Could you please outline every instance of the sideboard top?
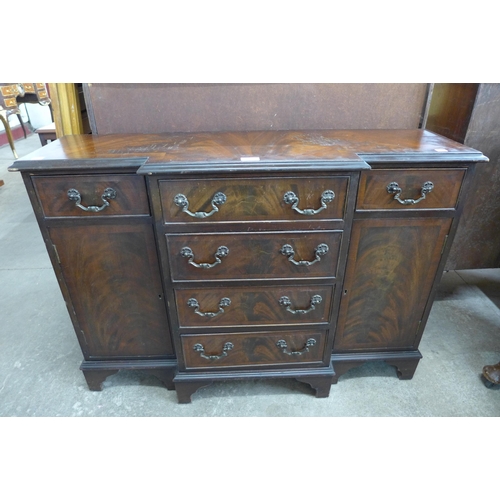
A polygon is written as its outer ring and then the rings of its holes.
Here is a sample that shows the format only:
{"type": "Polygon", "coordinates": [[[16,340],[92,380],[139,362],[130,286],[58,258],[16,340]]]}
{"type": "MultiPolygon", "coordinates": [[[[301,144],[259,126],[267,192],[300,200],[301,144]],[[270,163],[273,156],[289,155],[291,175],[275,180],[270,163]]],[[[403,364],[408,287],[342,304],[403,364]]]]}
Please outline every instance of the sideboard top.
{"type": "Polygon", "coordinates": [[[14,162],[10,171],[53,170],[75,166],[93,168],[140,167],[140,173],[155,173],[198,168],[218,168],[244,169],[285,165],[328,164],[337,169],[356,169],[371,168],[366,162],[372,162],[487,161],[486,157],[478,151],[428,131],[415,129],[411,130],[342,130],[284,131],[150,134],[108,135],[76,135],[63,137],[14,162]]]}

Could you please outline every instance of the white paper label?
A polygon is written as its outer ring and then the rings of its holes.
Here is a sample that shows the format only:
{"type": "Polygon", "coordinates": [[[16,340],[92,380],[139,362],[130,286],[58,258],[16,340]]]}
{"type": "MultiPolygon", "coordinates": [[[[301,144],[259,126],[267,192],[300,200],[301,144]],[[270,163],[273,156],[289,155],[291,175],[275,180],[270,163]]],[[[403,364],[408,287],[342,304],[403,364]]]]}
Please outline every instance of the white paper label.
{"type": "Polygon", "coordinates": [[[240,161],[245,162],[256,162],[260,161],[260,157],[240,157],[240,161]]]}

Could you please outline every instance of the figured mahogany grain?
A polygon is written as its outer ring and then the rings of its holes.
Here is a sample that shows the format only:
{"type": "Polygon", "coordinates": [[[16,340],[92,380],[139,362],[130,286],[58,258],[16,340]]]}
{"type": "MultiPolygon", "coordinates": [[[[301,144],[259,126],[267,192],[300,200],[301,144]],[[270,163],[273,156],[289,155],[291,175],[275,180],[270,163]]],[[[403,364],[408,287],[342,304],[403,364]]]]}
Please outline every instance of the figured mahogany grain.
{"type": "Polygon", "coordinates": [[[466,169],[449,169],[423,169],[385,170],[379,169],[361,173],[356,209],[358,210],[389,209],[393,210],[412,209],[455,208],[466,169]],[[421,197],[423,183],[431,181],[434,185],[433,190],[427,194],[425,199],[415,204],[404,205],[394,199],[394,194],[387,193],[387,186],[392,182],[397,182],[402,191],[400,195],[400,199],[411,199],[416,200],[421,197]]]}
{"type": "Polygon", "coordinates": [[[286,333],[265,332],[257,333],[243,333],[227,335],[183,335],[181,339],[186,368],[197,368],[216,369],[220,367],[240,367],[256,365],[272,365],[321,362],[324,353],[326,333],[313,331],[309,332],[302,332],[286,333]],[[215,360],[208,360],[200,356],[200,353],[194,350],[194,345],[200,344],[204,347],[206,355],[221,355],[225,342],[231,342],[234,347],[227,351],[227,355],[215,360]],[[308,339],[314,339],[317,343],[301,355],[296,354],[289,355],[284,353],[276,344],[279,340],[285,340],[290,352],[303,350],[308,339]]]}
{"type": "Polygon", "coordinates": [[[330,312],[334,286],[316,285],[311,286],[225,287],[221,288],[175,289],[175,295],[180,327],[201,327],[211,329],[233,326],[285,325],[312,324],[328,323],[330,319],[330,312]],[[224,313],[212,318],[201,316],[195,313],[195,309],[188,306],[188,300],[193,297],[199,302],[201,312],[217,312],[219,308],[219,301],[225,297],[231,299],[231,304],[224,308],[224,313]],[[280,297],[285,296],[289,297],[292,303],[290,309],[309,310],[311,299],[314,295],[320,295],[322,299],[321,303],[314,305],[315,309],[303,314],[293,314],[279,303],[280,297]]]}
{"type": "Polygon", "coordinates": [[[477,151],[423,130],[288,130],[280,131],[97,136],[67,136],[16,162],[11,170],[21,170],[85,357],[81,370],[94,371],[89,383],[98,388],[106,373],[118,369],[138,369],[138,365],[161,370],[170,359],[165,377],[169,382],[175,369],[180,401],[187,402],[191,391],[223,375],[230,378],[291,376],[311,381],[325,396],[334,371],[375,359],[395,363],[402,378],[410,378],[420,357],[419,342],[448,248],[445,236],[453,237],[469,180],[461,186],[464,171],[487,159],[477,151]],[[68,188],[80,190],[83,205],[99,205],[102,192],[115,179],[124,194],[98,217],[66,206],[68,188]],[[422,182],[433,181],[436,189],[408,212],[385,192],[388,182],[400,183],[402,199],[419,197],[422,182]],[[286,191],[297,193],[299,209],[319,209],[322,191],[332,189],[336,195],[334,201],[318,214],[299,214],[282,199],[286,191]],[[177,193],[187,196],[191,212],[211,212],[214,193],[223,192],[228,198],[210,218],[191,217],[173,202],[177,193]],[[327,242],[331,251],[313,266],[294,266],[279,250],[285,244],[291,244],[298,260],[313,261],[315,246],[327,242]],[[189,246],[196,262],[210,263],[221,245],[230,248],[220,265],[208,270],[196,269],[179,252],[189,246]],[[197,299],[200,312],[217,312],[224,296],[232,301],[214,318],[196,314],[188,299],[197,299]],[[320,295],[323,300],[310,311],[312,295],[320,295]],[[275,343],[285,340],[288,352],[303,352],[289,355],[275,343]],[[303,350],[309,337],[317,341],[308,351],[303,350]],[[289,296],[291,313],[279,302],[289,296]],[[213,359],[204,359],[197,344],[213,359]],[[225,342],[235,344],[223,355],[225,342]],[[134,179],[127,189],[127,178],[134,179]],[[301,309],[307,314],[292,314],[301,309]]]}
{"type": "Polygon", "coordinates": [[[141,175],[75,175],[53,176],[33,176],[33,183],[46,217],[75,216],[90,216],[95,217],[115,215],[149,215],[150,211],[144,178],[141,175]],[[81,205],[86,207],[90,205],[99,207],[103,205],[102,195],[107,187],[116,190],[116,198],[108,200],[109,206],[98,212],[85,211],[75,205],[75,201],[71,201],[68,197],[68,189],[75,189],[81,194],[81,205]]]}
{"type": "Polygon", "coordinates": [[[343,231],[312,231],[308,232],[212,233],[166,234],[172,279],[176,281],[181,280],[239,280],[276,278],[295,279],[318,277],[336,277],[339,252],[343,231]],[[227,255],[220,258],[221,262],[213,267],[204,269],[193,266],[186,257],[181,256],[181,250],[186,247],[190,248],[194,255],[193,263],[203,263],[214,264],[216,260],[215,254],[220,246],[225,246],[229,251],[227,255]],[[309,265],[297,265],[291,262],[287,256],[282,254],[281,250],[284,245],[291,245],[295,253],[293,257],[295,261],[313,262],[316,258],[315,249],[322,244],[328,245],[328,252],[322,256],[318,256],[320,260],[309,265]]]}
{"type": "MultiPolygon", "coordinates": [[[[167,173],[169,164],[189,164],[198,163],[202,165],[234,163],[242,164],[241,157],[258,157],[260,161],[251,165],[258,172],[261,163],[278,162],[318,162],[359,161],[359,154],[397,154],[413,157],[428,154],[443,159],[442,149],[446,149],[445,157],[452,154],[459,160],[461,154],[475,154],[478,162],[485,159],[478,151],[428,131],[417,130],[336,130],[237,132],[153,134],[128,134],[97,136],[93,135],[81,135],[65,136],[14,163],[16,170],[46,168],[57,169],[59,164],[66,167],[70,160],[117,159],[121,161],[126,158],[147,158],[147,164],[165,164],[167,173]]],[[[99,164],[89,163],[90,167],[98,168],[99,164]]]]}
{"type": "Polygon", "coordinates": [[[153,232],[151,226],[145,225],[89,225],[53,228],[48,229],[60,262],[60,267],[70,294],[86,347],[88,357],[124,358],[130,356],[161,356],[173,354],[164,302],[153,232]]]}
{"type": "Polygon", "coordinates": [[[376,219],[354,220],[343,294],[340,309],[338,327],[334,343],[334,351],[413,348],[421,318],[435,278],[445,238],[452,223],[451,219],[432,218],[416,219],[376,219]]]}
{"type": "Polygon", "coordinates": [[[160,181],[159,185],[164,219],[166,223],[188,224],[193,223],[206,223],[230,221],[270,221],[332,220],[344,218],[346,196],[349,178],[345,176],[321,176],[319,177],[274,177],[257,179],[241,178],[229,178],[213,179],[201,178],[185,180],[176,180],[160,181]],[[212,212],[211,200],[218,191],[226,195],[226,202],[218,207],[219,211],[204,219],[196,218],[185,213],[174,201],[176,194],[184,194],[189,202],[189,211],[194,212],[212,212]],[[326,208],[314,215],[304,215],[299,213],[283,200],[285,193],[292,191],[299,197],[298,209],[312,209],[317,210],[322,207],[321,196],[328,189],[335,193],[334,200],[326,204],[326,208]]]}

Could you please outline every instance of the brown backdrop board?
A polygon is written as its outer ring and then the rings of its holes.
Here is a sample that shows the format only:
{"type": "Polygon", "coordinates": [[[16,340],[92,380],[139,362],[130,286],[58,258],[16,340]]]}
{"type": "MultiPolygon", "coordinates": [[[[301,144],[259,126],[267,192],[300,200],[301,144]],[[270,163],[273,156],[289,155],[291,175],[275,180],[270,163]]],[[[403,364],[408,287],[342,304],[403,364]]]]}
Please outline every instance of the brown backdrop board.
{"type": "Polygon", "coordinates": [[[382,83],[336,84],[287,83],[257,84],[200,84],[90,83],[84,85],[93,134],[185,132],[216,131],[320,129],[417,129],[421,124],[427,97],[428,83],[405,84],[382,83]]]}
{"type": "Polygon", "coordinates": [[[457,230],[456,238],[450,252],[446,268],[451,270],[489,268],[496,268],[500,266],[500,198],[498,194],[500,190],[500,83],[481,83],[479,87],[463,143],[470,147],[479,149],[490,159],[489,163],[483,165],[475,174],[469,195],[464,207],[464,212],[457,230]]]}
{"type": "Polygon", "coordinates": [[[498,195],[500,187],[500,83],[435,83],[432,89],[426,129],[453,139],[473,148],[480,149],[491,161],[476,171],[470,193],[464,206],[464,212],[459,224],[456,235],[445,269],[452,270],[491,268],[500,267],[500,199],[498,195]]]}

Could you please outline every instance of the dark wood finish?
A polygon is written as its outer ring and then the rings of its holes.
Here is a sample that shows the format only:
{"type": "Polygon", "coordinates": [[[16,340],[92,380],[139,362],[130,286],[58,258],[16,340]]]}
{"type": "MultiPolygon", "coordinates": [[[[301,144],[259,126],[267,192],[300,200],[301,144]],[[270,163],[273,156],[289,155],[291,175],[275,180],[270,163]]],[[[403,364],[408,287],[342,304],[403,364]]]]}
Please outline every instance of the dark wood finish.
{"type": "MultiPolygon", "coordinates": [[[[479,149],[491,159],[489,163],[480,167],[477,171],[464,206],[464,211],[446,265],[446,269],[464,269],[495,268],[500,267],[500,198],[498,194],[500,190],[500,83],[481,83],[479,87],[463,141],[466,146],[479,149]]],[[[460,94],[456,93],[455,87],[450,87],[450,99],[454,102],[460,101],[460,94]]],[[[445,116],[451,109],[446,108],[442,111],[445,116]]],[[[446,121],[452,122],[453,114],[446,121]]]]}
{"type": "Polygon", "coordinates": [[[57,139],[56,131],[54,122],[50,124],[39,128],[35,131],[38,135],[42,146],[45,146],[48,142],[53,141],[57,139]]]}
{"type": "Polygon", "coordinates": [[[195,381],[176,381],[175,386],[179,404],[186,404],[191,403],[191,397],[198,389],[209,386],[213,383],[213,380],[206,378],[202,380],[199,379],[195,381]]]}
{"type": "Polygon", "coordinates": [[[418,329],[436,274],[445,240],[451,225],[451,219],[374,219],[356,220],[353,225],[346,277],[337,333],[334,345],[334,351],[401,349],[415,347],[418,329]]]}
{"type": "Polygon", "coordinates": [[[85,358],[81,368],[93,389],[99,389],[106,376],[122,369],[142,369],[159,376],[169,388],[175,385],[180,402],[189,402],[194,391],[217,380],[288,377],[310,384],[318,397],[327,397],[330,384],[348,369],[370,361],[384,361],[395,366],[400,379],[411,379],[421,356],[418,347],[464,203],[475,163],[487,160],[480,152],[425,131],[343,131],[221,132],[217,133],[63,138],[15,164],[12,170],[21,170],[85,358]],[[76,212],[61,200],[71,187],[82,191],[84,204],[98,205],[102,190],[114,181],[121,203],[114,203],[116,212],[106,209],[98,216],[76,212]],[[419,198],[420,183],[431,180],[436,188],[423,202],[403,210],[391,200],[385,188],[391,180],[400,183],[403,198],[419,198]],[[211,211],[211,198],[217,190],[227,194],[227,201],[213,217],[189,217],[173,204],[173,196],[180,193],[188,196],[192,212],[211,211]],[[300,209],[318,209],[321,192],[333,188],[337,195],[331,205],[316,214],[298,214],[282,200],[285,191],[296,190],[300,209]],[[330,251],[310,266],[297,266],[279,251],[285,243],[293,246],[296,261],[312,262],[318,244],[327,243],[330,251]],[[214,264],[216,250],[223,245],[230,249],[217,266],[202,270],[190,264],[182,248],[191,247],[194,263],[214,264]],[[286,295],[290,301],[290,312],[279,300],[286,295]],[[240,157],[259,156],[258,162],[242,161],[240,157]],[[321,302],[311,302],[313,295],[321,295],[321,302]],[[225,296],[232,302],[219,306],[225,296]]]}
{"type": "Polygon", "coordinates": [[[329,396],[331,387],[333,380],[333,376],[323,376],[318,375],[314,376],[310,376],[296,377],[297,381],[305,383],[311,386],[314,391],[317,398],[325,398],[329,396]]]}
{"type": "Polygon", "coordinates": [[[422,170],[404,169],[406,170],[380,170],[363,172],[360,178],[357,206],[357,210],[374,210],[387,209],[394,210],[450,208],[455,208],[466,169],[448,170],[428,169],[422,170]],[[399,198],[418,200],[421,196],[422,185],[429,180],[434,186],[433,190],[427,194],[425,199],[414,205],[404,205],[394,199],[394,194],[388,193],[387,186],[392,182],[397,182],[402,191],[399,198]]]}
{"type": "Polygon", "coordinates": [[[250,326],[286,324],[290,325],[301,324],[323,324],[329,322],[333,291],[333,286],[302,286],[247,287],[243,288],[229,287],[215,289],[211,288],[191,289],[176,289],[175,294],[180,327],[202,327],[206,329],[218,329],[225,326],[250,326]],[[231,300],[231,304],[224,308],[224,313],[212,318],[203,317],[195,313],[193,308],[188,306],[188,299],[195,298],[199,303],[200,312],[217,312],[219,308],[219,302],[223,297],[227,297],[231,300]],[[280,297],[287,296],[291,301],[290,310],[310,310],[311,298],[318,294],[322,300],[310,312],[302,314],[293,314],[280,304],[280,297]]]}
{"type": "Polygon", "coordinates": [[[323,170],[351,170],[371,168],[362,158],[368,158],[370,162],[381,161],[389,156],[391,162],[400,159],[405,163],[418,161],[445,162],[440,168],[446,168],[446,163],[454,161],[485,161],[485,157],[480,152],[428,131],[417,130],[331,130],[296,131],[230,132],[192,134],[188,133],[139,135],[111,135],[105,136],[83,135],[65,136],[15,162],[12,171],[34,171],[50,167],[51,171],[76,167],[98,169],[121,169],[129,163],[138,167],[141,174],[158,173],[206,174],[226,172],[228,168],[235,175],[235,166],[238,172],[269,172],[275,170],[289,172],[298,171],[315,175],[323,170]],[[242,162],[241,157],[260,157],[260,162],[242,162]]]}
{"type": "Polygon", "coordinates": [[[418,350],[410,351],[383,352],[345,353],[332,353],[332,360],[335,370],[332,383],[336,384],[340,376],[352,369],[369,362],[383,361],[392,366],[396,369],[396,374],[400,380],[410,380],[413,376],[420,360],[422,356],[418,350]]]}
{"type": "Polygon", "coordinates": [[[480,85],[477,83],[434,83],[432,90],[432,94],[427,119],[425,124],[425,128],[459,142],[464,143],[480,85]]]}
{"type": "Polygon", "coordinates": [[[82,370],[89,389],[89,390],[94,391],[102,391],[102,385],[106,379],[108,377],[118,372],[118,370],[104,370],[99,369],[95,370],[82,370]]]}
{"type": "Polygon", "coordinates": [[[262,365],[297,364],[308,363],[321,363],[324,356],[324,352],[326,333],[312,331],[310,332],[296,332],[292,334],[282,333],[242,333],[227,335],[183,335],[181,339],[183,348],[183,353],[187,369],[195,368],[216,369],[220,367],[244,367],[262,365]],[[200,344],[204,347],[206,355],[221,355],[225,343],[230,341],[234,345],[233,349],[227,351],[227,355],[214,360],[204,358],[193,348],[196,344],[200,344]],[[275,344],[280,340],[285,340],[290,352],[303,351],[308,339],[313,339],[316,343],[301,355],[286,354],[275,344]]]}
{"type": "Polygon", "coordinates": [[[343,83],[273,83],[213,84],[89,83],[83,85],[93,134],[176,132],[180,131],[201,132],[208,130],[217,131],[315,129],[414,129],[419,127],[426,103],[428,83],[343,83]]]}
{"type": "Polygon", "coordinates": [[[187,233],[166,235],[173,281],[186,280],[243,280],[271,278],[295,279],[317,277],[336,277],[342,235],[342,231],[312,231],[310,232],[218,233],[187,233]],[[213,264],[217,261],[214,255],[220,246],[226,246],[229,252],[226,257],[220,257],[221,263],[214,267],[205,269],[197,268],[189,263],[189,259],[181,255],[181,250],[186,247],[190,248],[195,256],[192,262],[213,264]],[[309,265],[295,265],[281,251],[284,245],[292,245],[294,252],[294,261],[315,262],[309,265]],[[328,252],[316,263],[316,249],[322,244],[328,245],[328,252]]]}
{"type": "Polygon", "coordinates": [[[331,177],[295,178],[284,177],[252,179],[198,179],[167,181],[160,181],[160,190],[165,223],[190,224],[188,223],[211,223],[221,221],[270,221],[274,220],[285,221],[308,220],[334,220],[343,219],[349,178],[345,176],[337,177],[331,177]],[[180,193],[186,196],[189,202],[189,211],[212,212],[211,200],[217,192],[223,192],[227,198],[226,202],[218,207],[219,211],[209,217],[201,220],[184,213],[174,201],[175,196],[180,193]],[[335,194],[334,200],[326,204],[326,208],[316,215],[303,215],[292,209],[292,205],[285,203],[283,196],[291,190],[299,197],[298,209],[318,209],[322,207],[321,200],[322,193],[327,190],[332,190],[335,194]]]}
{"type": "Polygon", "coordinates": [[[97,217],[116,215],[149,215],[150,213],[144,178],[136,175],[66,175],[64,176],[33,176],[33,182],[46,217],[74,216],[97,217]],[[116,190],[116,198],[109,200],[109,206],[99,212],[91,212],[85,211],[75,205],[75,202],[68,199],[68,189],[77,189],[81,196],[81,204],[86,207],[103,205],[102,195],[107,187],[116,190]]]}
{"type": "Polygon", "coordinates": [[[88,358],[119,358],[143,356],[165,356],[173,353],[168,333],[169,329],[164,307],[164,302],[152,228],[147,225],[87,225],[82,226],[49,228],[49,233],[51,241],[60,263],[61,272],[70,294],[72,306],[75,311],[88,358]]]}
{"type": "Polygon", "coordinates": [[[107,377],[116,373],[121,370],[136,370],[155,377],[161,381],[168,390],[175,390],[175,386],[173,382],[174,377],[177,371],[177,364],[175,359],[157,359],[153,358],[147,359],[136,359],[132,360],[84,360],[80,367],[88,383],[90,390],[102,390],[102,384],[107,377]]]}
{"type": "Polygon", "coordinates": [[[395,361],[389,362],[386,363],[393,365],[397,371],[397,375],[400,380],[411,380],[413,377],[417,367],[419,360],[409,359],[402,359],[395,361]]]}
{"type": "Polygon", "coordinates": [[[233,371],[229,370],[211,371],[194,371],[187,373],[180,372],[176,374],[174,381],[178,398],[180,403],[190,403],[192,394],[200,388],[207,386],[217,381],[238,380],[248,380],[265,377],[270,378],[293,378],[300,382],[308,384],[316,391],[316,397],[328,397],[334,374],[331,362],[328,366],[315,368],[313,373],[310,368],[300,366],[292,367],[289,365],[284,369],[262,371],[254,369],[233,371]]]}

